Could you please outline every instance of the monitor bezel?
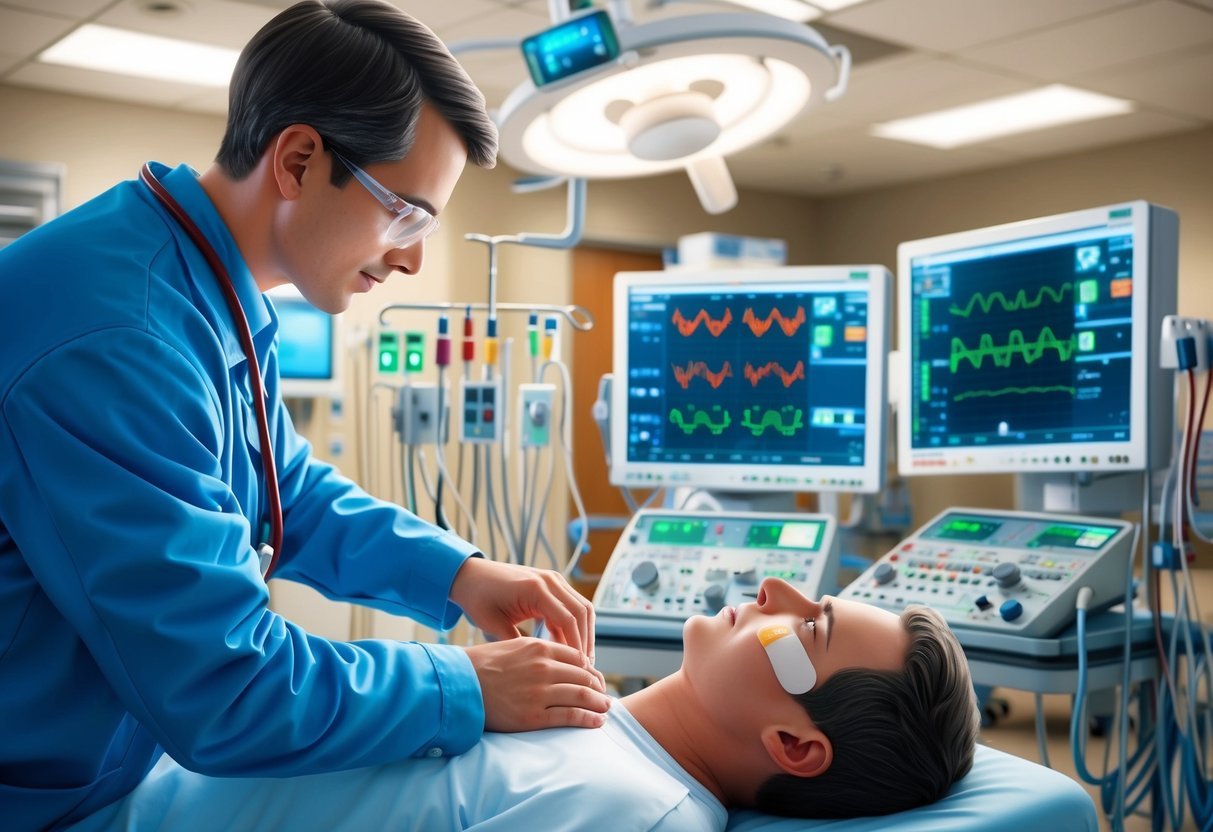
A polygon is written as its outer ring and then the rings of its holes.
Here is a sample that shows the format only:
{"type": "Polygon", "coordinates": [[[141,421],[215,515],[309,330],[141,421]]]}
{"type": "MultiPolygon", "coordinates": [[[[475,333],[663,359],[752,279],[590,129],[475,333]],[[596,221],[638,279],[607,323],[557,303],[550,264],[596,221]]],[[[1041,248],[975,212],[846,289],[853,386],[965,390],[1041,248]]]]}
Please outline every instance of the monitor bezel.
{"type": "Polygon", "coordinates": [[[1156,354],[1151,335],[1157,328],[1150,320],[1154,310],[1151,298],[1157,287],[1151,285],[1152,244],[1150,204],[1142,200],[1064,213],[901,243],[898,248],[898,385],[902,392],[897,422],[898,471],[902,476],[1100,472],[1128,473],[1146,470],[1151,464],[1147,389],[1156,354]],[[971,445],[912,449],[913,387],[912,269],[914,261],[923,257],[948,255],[975,248],[1093,228],[1119,226],[1131,227],[1134,241],[1132,318],[1133,322],[1130,391],[1130,438],[1124,442],[1070,442],[980,446],[971,445]]]}
{"type": "Polygon", "coordinates": [[[694,487],[726,492],[803,492],[837,491],[875,494],[884,485],[888,412],[887,387],[887,359],[890,342],[892,274],[884,265],[859,265],[757,268],[713,270],[684,269],[655,272],[619,272],[614,279],[613,374],[611,396],[611,426],[610,483],[631,488],[670,487],[694,487]],[[719,464],[682,464],[670,462],[640,462],[627,460],[628,390],[627,373],[629,347],[627,331],[629,293],[635,288],[651,289],[667,286],[697,291],[759,283],[806,284],[811,291],[835,283],[841,288],[866,288],[868,295],[867,369],[864,464],[856,466],[719,464]]]}

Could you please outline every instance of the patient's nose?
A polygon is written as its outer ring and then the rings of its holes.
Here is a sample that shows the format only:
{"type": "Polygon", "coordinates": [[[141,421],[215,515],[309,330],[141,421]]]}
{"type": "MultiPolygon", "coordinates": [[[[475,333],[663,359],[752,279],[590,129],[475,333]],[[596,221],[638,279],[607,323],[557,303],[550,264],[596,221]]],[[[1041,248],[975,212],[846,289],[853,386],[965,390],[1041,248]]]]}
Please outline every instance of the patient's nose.
{"type": "Polygon", "coordinates": [[[794,612],[811,618],[820,614],[821,603],[807,597],[788,582],[778,578],[768,577],[760,585],[757,601],[760,609],[767,614],[783,612],[794,612]]]}

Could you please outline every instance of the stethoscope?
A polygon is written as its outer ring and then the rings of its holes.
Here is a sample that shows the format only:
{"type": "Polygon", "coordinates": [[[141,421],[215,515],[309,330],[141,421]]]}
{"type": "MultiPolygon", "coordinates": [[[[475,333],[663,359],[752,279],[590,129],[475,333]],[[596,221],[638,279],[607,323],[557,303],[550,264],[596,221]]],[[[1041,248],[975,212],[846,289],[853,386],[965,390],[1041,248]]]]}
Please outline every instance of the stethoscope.
{"type": "Polygon", "coordinates": [[[158,180],[146,162],[140,171],[140,177],[198,247],[220,283],[248,363],[251,388],[261,394],[253,396],[268,500],[269,521],[269,542],[262,541],[257,547],[262,575],[268,579],[281,553],[283,533],[283,515],[265,400],[266,396],[249,326],[230,276],[217,253],[195,223],[158,180]]]}

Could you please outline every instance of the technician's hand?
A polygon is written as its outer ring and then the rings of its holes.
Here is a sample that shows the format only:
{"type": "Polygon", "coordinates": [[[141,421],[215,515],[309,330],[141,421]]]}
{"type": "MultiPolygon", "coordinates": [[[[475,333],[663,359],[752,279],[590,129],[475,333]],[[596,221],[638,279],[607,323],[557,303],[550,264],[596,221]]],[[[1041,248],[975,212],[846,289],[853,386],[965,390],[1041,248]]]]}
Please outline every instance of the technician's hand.
{"type": "Polygon", "coordinates": [[[566,726],[591,728],[600,727],[610,706],[602,675],[592,667],[582,653],[570,646],[528,637],[521,637],[468,647],[467,652],[477,674],[482,691],[486,731],[514,732],[566,726]]]}
{"type": "Polygon", "coordinates": [[[507,640],[521,636],[516,624],[533,619],[543,620],[551,640],[580,652],[592,667],[594,659],[594,611],[589,601],[575,591],[560,573],[476,557],[467,559],[456,574],[450,593],[450,600],[460,606],[471,621],[492,639],[507,640]]]}

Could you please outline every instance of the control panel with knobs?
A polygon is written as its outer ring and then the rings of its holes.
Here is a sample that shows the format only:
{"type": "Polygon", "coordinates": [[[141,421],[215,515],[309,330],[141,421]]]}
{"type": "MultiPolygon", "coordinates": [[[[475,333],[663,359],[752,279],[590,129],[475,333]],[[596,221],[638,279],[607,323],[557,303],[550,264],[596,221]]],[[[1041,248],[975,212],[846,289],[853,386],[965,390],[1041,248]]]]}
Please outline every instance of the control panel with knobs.
{"type": "Polygon", "coordinates": [[[597,639],[624,638],[681,643],[683,622],[692,614],[716,615],[721,609],[755,600],[760,582],[769,575],[785,579],[812,598],[837,590],[838,559],[835,519],[827,515],[744,512],[709,513],[643,509],[633,517],[608,561],[594,597],[597,639]]]}
{"type": "Polygon", "coordinates": [[[885,555],[840,593],[840,597],[868,602],[897,612],[916,602],[939,610],[965,644],[964,629],[976,629],[1035,637],[1049,637],[1073,622],[1078,589],[1087,585],[1094,593],[1091,609],[1109,606],[1124,599],[1128,565],[1132,555],[1135,525],[1126,521],[1037,513],[954,508],[940,514],[885,555]]]}

